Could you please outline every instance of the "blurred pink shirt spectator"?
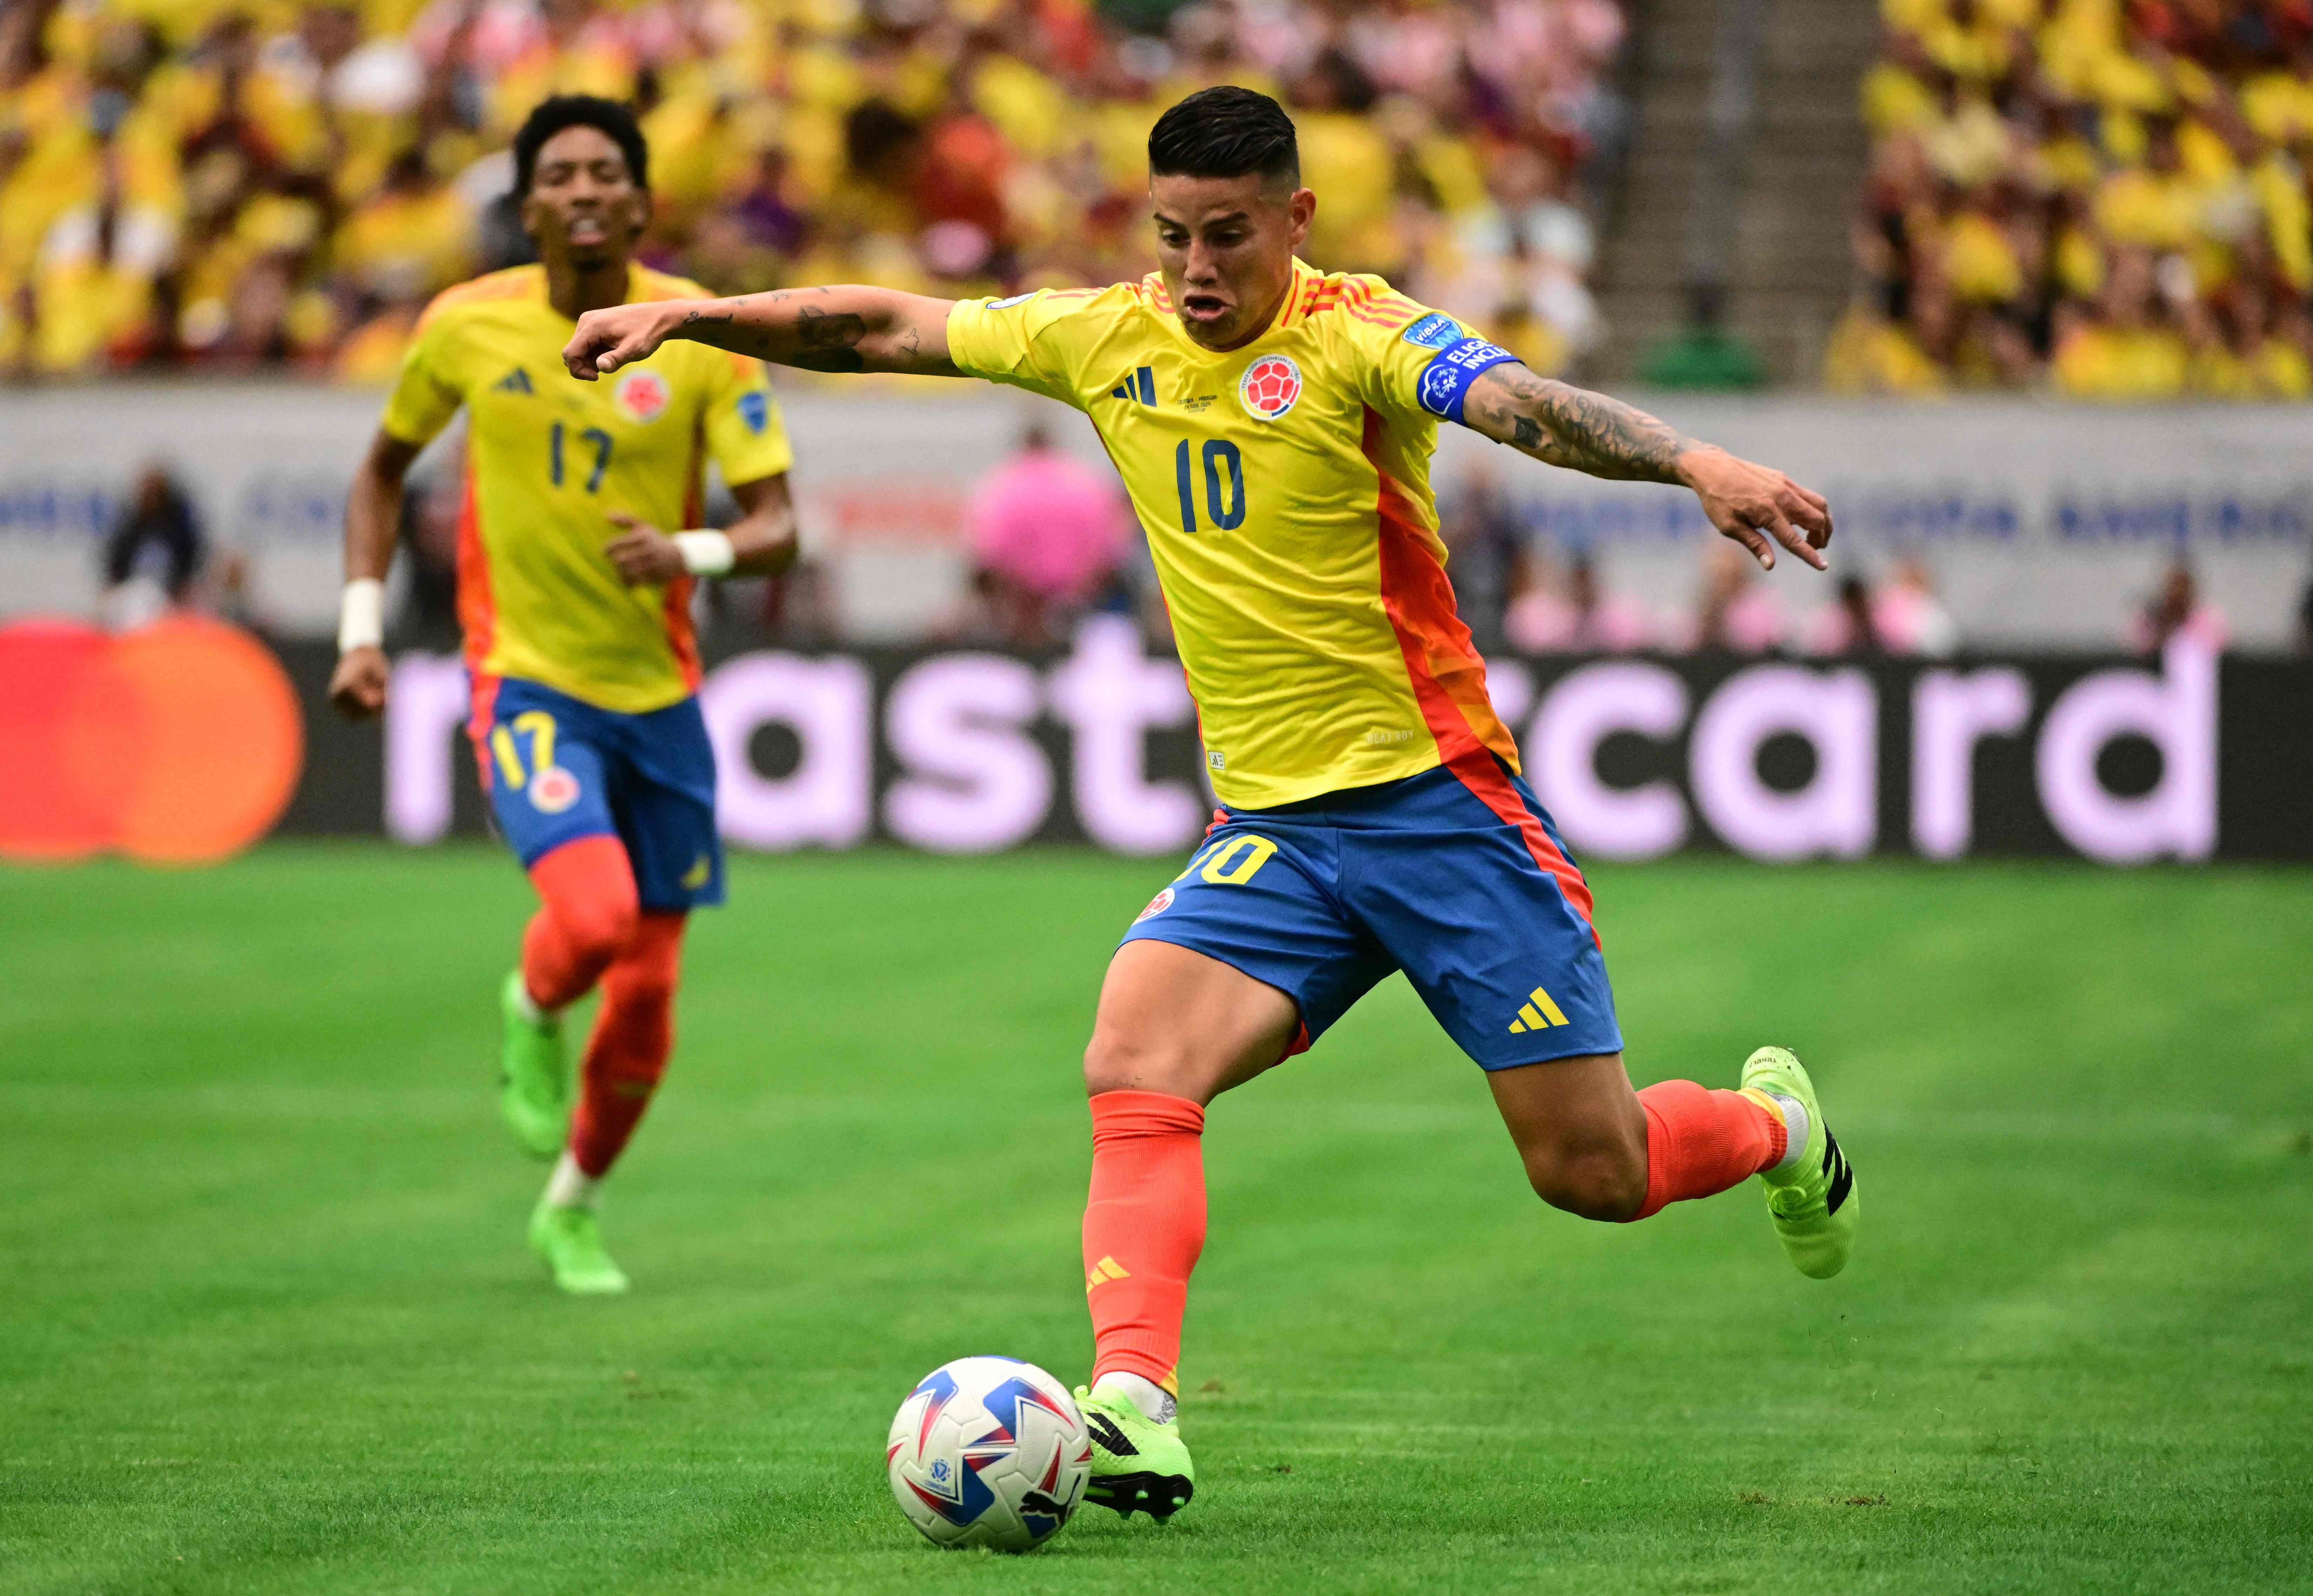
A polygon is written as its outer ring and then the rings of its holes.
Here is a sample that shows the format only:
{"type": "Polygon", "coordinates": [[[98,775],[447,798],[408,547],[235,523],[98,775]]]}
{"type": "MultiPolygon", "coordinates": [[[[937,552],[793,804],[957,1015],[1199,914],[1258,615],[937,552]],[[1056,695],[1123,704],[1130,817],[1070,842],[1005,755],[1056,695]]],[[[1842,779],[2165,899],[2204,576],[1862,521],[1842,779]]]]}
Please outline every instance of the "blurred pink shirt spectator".
{"type": "Polygon", "coordinates": [[[1504,618],[1504,633],[1514,647],[1526,653],[1625,653],[1645,648],[1656,642],[1656,628],[1646,609],[1631,600],[1599,589],[1591,566],[1582,562],[1572,568],[1566,595],[1539,585],[1524,593],[1509,607],[1504,618]]]}
{"type": "Polygon", "coordinates": [[[1703,547],[1702,582],[1693,613],[1680,623],[1673,642],[1681,652],[1729,651],[1740,653],[1763,653],[1781,646],[1787,631],[1781,609],[1772,592],[1757,583],[1757,568],[1749,555],[1731,543],[1715,539],[1703,547]]]}
{"type": "Polygon", "coordinates": [[[981,480],[967,511],[972,547],[978,564],[1046,603],[1078,604],[1095,597],[1104,580],[1121,565],[1130,545],[1129,516],[1114,476],[1053,448],[1042,426],[1032,426],[1024,436],[1022,450],[981,480]]]}
{"type": "Polygon", "coordinates": [[[1888,653],[1941,658],[1956,653],[1961,638],[1957,622],[1935,592],[1932,580],[1924,565],[1913,557],[1897,563],[1890,580],[1873,596],[1873,620],[1883,646],[1888,653]]]}

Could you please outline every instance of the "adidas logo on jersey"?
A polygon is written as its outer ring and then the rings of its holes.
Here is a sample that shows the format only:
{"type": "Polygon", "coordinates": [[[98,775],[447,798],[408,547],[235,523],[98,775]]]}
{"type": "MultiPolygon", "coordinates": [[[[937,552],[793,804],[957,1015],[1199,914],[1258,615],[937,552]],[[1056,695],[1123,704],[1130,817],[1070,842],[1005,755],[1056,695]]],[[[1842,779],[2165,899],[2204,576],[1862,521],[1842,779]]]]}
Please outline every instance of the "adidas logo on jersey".
{"type": "Polygon", "coordinates": [[[1543,988],[1536,987],[1518,1012],[1518,1018],[1511,1022],[1508,1029],[1510,1033],[1519,1033],[1570,1024],[1569,1019],[1543,988]]]}
{"type": "Polygon", "coordinates": [[[525,395],[534,395],[534,389],[524,369],[517,366],[492,385],[492,391],[525,395]]]}
{"type": "Polygon", "coordinates": [[[1153,407],[1157,403],[1152,366],[1143,365],[1137,368],[1124,381],[1112,390],[1111,397],[1119,398],[1153,407]]]}

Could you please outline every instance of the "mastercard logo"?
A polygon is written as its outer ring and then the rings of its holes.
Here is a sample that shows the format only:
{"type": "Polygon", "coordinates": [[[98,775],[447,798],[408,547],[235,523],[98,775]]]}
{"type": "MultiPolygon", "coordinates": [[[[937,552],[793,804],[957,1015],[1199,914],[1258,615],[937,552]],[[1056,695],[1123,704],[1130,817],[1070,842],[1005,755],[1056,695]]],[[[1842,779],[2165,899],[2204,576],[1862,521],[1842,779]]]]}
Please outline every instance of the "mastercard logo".
{"type": "Polygon", "coordinates": [[[194,864],[228,857],[267,835],[291,801],[302,770],[304,730],[295,689],[273,653],[248,634],[211,619],[176,617],[117,637],[75,621],[40,619],[0,627],[0,859],[62,862],[110,850],[152,863],[194,864]]]}

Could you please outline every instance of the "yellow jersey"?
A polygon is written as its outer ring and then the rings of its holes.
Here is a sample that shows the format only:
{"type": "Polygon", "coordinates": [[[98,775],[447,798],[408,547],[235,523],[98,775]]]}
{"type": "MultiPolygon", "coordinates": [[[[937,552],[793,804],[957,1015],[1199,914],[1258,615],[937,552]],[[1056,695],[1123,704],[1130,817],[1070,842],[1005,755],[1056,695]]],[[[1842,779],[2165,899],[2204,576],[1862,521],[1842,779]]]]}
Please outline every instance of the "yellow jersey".
{"type": "Polygon", "coordinates": [[[1229,353],[1209,352],[1188,338],[1157,276],[1099,290],[1055,290],[955,305],[946,324],[951,361],[967,373],[1048,395],[1087,413],[1117,467],[1149,542],[1192,693],[1216,794],[1231,807],[1263,808],[1405,777],[1490,751],[1517,768],[1516,744],[1490,706],[1482,662],[1454,608],[1428,471],[1440,416],[1457,419],[1469,380],[1511,355],[1366,276],[1322,275],[1297,260],[1283,309],[1262,336],[1229,353]]]}
{"type": "MultiPolygon", "coordinates": [[[[422,316],[382,419],[385,432],[413,445],[431,440],[462,406],[470,417],[459,544],[458,607],[479,704],[499,677],[522,677],[615,713],[646,713],[687,697],[700,678],[686,576],[663,587],[626,585],[603,551],[618,532],[607,515],[624,512],[672,532],[698,523],[708,458],[734,484],[755,481],[787,471],[793,453],[761,363],[690,341],[675,341],[612,377],[588,384],[567,375],[559,355],[576,326],[550,304],[543,268],[533,265],[492,274],[443,292],[422,316]]],[[[685,280],[631,267],[628,301],[706,297],[705,290],[685,280]]]]}

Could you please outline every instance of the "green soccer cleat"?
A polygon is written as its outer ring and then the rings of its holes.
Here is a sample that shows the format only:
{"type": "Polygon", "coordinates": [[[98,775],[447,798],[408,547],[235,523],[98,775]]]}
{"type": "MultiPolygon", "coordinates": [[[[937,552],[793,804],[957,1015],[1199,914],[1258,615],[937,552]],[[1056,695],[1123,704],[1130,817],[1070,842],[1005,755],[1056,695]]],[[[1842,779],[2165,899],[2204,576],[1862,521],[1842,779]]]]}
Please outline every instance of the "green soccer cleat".
{"type": "Polygon", "coordinates": [[[1830,1279],[1845,1267],[1852,1250],[1860,1205],[1853,1173],[1824,1118],[1810,1077],[1796,1056],[1788,1049],[1772,1046],[1759,1048],[1746,1061],[1741,1077],[1742,1089],[1795,1099],[1806,1109],[1807,1138],[1796,1162],[1781,1171],[1763,1172],[1771,1219],[1787,1254],[1801,1273],[1816,1279],[1830,1279]]]}
{"type": "Polygon", "coordinates": [[[555,1206],[542,1198],[531,1217],[528,1237],[532,1250],[550,1266],[557,1285],[567,1293],[576,1295],[621,1294],[629,1289],[629,1280],[602,1248],[596,1218],[591,1209],[555,1206]]]}
{"type": "Polygon", "coordinates": [[[1194,1466],[1175,1425],[1159,1425],[1146,1417],[1136,1404],[1121,1394],[1093,1394],[1081,1386],[1074,1393],[1092,1438],[1092,1470],[1085,1498],[1113,1509],[1128,1518],[1138,1509],[1163,1521],[1188,1504],[1194,1492],[1194,1466]]]}
{"type": "Polygon", "coordinates": [[[502,989],[503,1031],[500,1106],[503,1118],[523,1151],[538,1160],[551,1160],[560,1152],[568,1136],[568,1073],[558,1019],[532,1020],[519,969],[507,976],[502,989]]]}

